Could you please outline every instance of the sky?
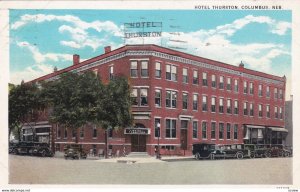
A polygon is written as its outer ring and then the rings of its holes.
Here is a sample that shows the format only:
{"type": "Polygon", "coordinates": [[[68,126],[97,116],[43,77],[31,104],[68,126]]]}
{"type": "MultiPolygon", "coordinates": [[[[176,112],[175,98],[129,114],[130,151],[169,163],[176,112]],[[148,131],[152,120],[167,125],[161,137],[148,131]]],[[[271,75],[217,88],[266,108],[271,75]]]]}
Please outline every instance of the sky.
{"type": "Polygon", "coordinates": [[[128,44],[155,44],[191,54],[219,61],[233,65],[237,65],[242,61],[247,68],[279,76],[287,76],[287,85],[286,98],[288,99],[291,92],[291,41],[292,37],[291,20],[291,11],[284,10],[278,11],[264,10],[260,11],[250,10],[219,11],[215,10],[53,10],[18,9],[9,11],[10,33],[10,83],[19,84],[23,80],[28,81],[52,72],[54,67],[61,69],[72,65],[72,54],[79,54],[82,61],[104,53],[104,46],[110,46],[115,49],[128,44]],[[161,37],[136,38],[124,39],[124,24],[132,22],[162,22],[162,27],[146,29],[163,32],[161,37]]]}

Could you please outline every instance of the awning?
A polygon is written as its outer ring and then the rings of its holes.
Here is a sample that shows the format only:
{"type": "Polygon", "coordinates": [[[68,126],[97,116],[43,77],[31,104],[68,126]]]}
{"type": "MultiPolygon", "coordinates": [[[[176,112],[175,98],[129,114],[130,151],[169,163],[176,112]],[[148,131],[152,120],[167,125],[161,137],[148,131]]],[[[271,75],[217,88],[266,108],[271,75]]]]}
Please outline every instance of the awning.
{"type": "Polygon", "coordinates": [[[288,130],[282,127],[267,127],[273,131],[282,132],[288,132],[288,130]]]}
{"type": "Polygon", "coordinates": [[[247,128],[253,128],[260,129],[264,129],[265,127],[264,126],[252,125],[246,125],[247,128]]]}

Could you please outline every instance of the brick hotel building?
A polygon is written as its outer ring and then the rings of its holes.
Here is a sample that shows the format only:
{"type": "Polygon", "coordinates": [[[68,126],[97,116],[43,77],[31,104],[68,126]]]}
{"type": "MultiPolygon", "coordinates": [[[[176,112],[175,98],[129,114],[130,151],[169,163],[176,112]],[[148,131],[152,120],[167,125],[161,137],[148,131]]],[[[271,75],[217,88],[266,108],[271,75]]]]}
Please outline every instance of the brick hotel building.
{"type": "MultiPolygon", "coordinates": [[[[78,55],[73,56],[73,65],[34,80],[36,82],[47,80],[55,80],[61,74],[68,71],[79,72],[91,70],[99,74],[103,82],[107,82],[116,74],[121,74],[128,77],[132,90],[132,97],[133,101],[132,112],[134,119],[134,126],[109,132],[108,141],[109,147],[114,152],[118,151],[135,152],[146,152],[151,155],[155,155],[155,148],[159,143],[161,154],[176,155],[190,155],[193,143],[203,142],[221,144],[239,144],[243,143],[266,144],[284,144],[287,131],[284,127],[284,115],[286,78],[276,76],[244,68],[243,63],[235,66],[169,49],[155,45],[127,45],[112,51],[109,46],[105,48],[105,53],[96,57],[81,62],[78,55]],[[161,136],[158,141],[159,131],[161,136]]],[[[52,141],[56,151],[62,151],[65,144],[75,142],[75,135],[67,128],[49,124],[47,120],[47,112],[40,112],[39,120],[35,125],[36,130],[48,128],[49,133],[40,136],[52,141]]],[[[79,142],[87,150],[91,150],[97,154],[100,149],[104,149],[104,132],[101,128],[88,123],[85,127],[79,129],[79,142]]],[[[27,127],[23,127],[24,139],[28,139],[32,134],[27,127]]]]}

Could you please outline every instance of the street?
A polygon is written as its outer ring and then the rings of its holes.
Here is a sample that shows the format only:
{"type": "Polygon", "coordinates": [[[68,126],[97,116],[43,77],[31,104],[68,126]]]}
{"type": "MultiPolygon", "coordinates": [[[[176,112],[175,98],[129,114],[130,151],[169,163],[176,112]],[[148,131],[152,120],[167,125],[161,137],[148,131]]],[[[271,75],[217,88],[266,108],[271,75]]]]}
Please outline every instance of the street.
{"type": "Polygon", "coordinates": [[[100,160],[66,160],[62,158],[46,158],[26,156],[9,155],[9,183],[12,184],[155,184],[159,185],[168,184],[177,184],[181,185],[194,184],[262,184],[268,185],[271,184],[277,185],[288,184],[292,184],[292,162],[293,158],[267,158],[247,159],[239,160],[235,159],[217,160],[200,160],[186,159],[168,162],[158,163],[146,163],[134,164],[103,162],[100,160]]]}

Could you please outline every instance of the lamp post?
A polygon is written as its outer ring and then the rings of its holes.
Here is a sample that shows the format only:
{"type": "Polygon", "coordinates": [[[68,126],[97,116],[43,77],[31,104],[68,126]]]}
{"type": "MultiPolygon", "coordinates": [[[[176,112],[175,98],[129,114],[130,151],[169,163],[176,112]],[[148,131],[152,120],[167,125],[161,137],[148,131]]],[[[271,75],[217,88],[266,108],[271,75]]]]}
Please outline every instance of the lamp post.
{"type": "Polygon", "coordinates": [[[158,138],[157,153],[157,157],[155,158],[160,159],[161,159],[160,152],[159,140],[160,138],[160,124],[161,123],[157,122],[156,126],[157,128],[158,134],[158,138]]]}

